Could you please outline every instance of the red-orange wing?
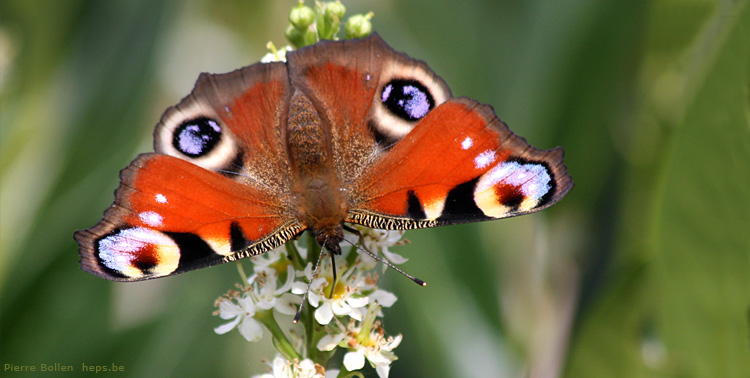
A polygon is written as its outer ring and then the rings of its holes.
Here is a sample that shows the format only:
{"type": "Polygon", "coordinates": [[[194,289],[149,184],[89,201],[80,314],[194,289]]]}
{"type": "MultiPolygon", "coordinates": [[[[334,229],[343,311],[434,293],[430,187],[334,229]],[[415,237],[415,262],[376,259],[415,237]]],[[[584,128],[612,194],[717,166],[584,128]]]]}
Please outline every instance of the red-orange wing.
{"type": "Polygon", "coordinates": [[[538,150],[513,133],[495,115],[490,107],[465,98],[450,99],[431,111],[403,138],[386,151],[360,179],[352,197],[356,199],[349,212],[348,221],[376,228],[393,229],[417,228],[496,219],[525,214],[543,209],[557,202],[574,186],[564,164],[562,149],[538,150]]]}
{"type": "Polygon", "coordinates": [[[121,172],[121,184],[114,202],[97,225],[89,229],[76,232],[82,269],[109,280],[130,281],[160,277],[261,253],[280,245],[302,231],[303,227],[296,219],[288,201],[290,182],[289,167],[285,157],[283,127],[289,95],[289,81],[285,63],[254,64],[226,74],[201,74],[191,94],[165,112],[156,128],[154,145],[157,153],[141,155],[121,172]]]}
{"type": "Polygon", "coordinates": [[[142,154],[121,172],[121,184],[116,193],[115,203],[105,212],[103,220],[93,228],[76,232],[75,237],[80,245],[81,263],[83,269],[102,278],[120,281],[132,281],[160,277],[238,259],[269,250],[282,244],[303,230],[302,226],[288,215],[288,211],[276,197],[213,172],[199,168],[184,160],[165,155],[142,154]]]}

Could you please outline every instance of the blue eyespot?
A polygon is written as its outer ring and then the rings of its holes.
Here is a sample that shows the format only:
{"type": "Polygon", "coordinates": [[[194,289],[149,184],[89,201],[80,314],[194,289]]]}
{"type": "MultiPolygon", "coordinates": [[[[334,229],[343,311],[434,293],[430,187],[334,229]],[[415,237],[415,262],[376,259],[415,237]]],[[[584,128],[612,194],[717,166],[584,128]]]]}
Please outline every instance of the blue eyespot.
{"type": "Polygon", "coordinates": [[[176,128],[173,139],[173,146],[179,151],[189,157],[195,158],[203,156],[209,153],[217,145],[221,138],[221,126],[215,121],[209,118],[201,117],[184,122],[176,128]]]}
{"type": "Polygon", "coordinates": [[[384,86],[381,95],[381,101],[392,114],[407,121],[414,121],[423,118],[428,112],[434,108],[435,102],[432,96],[425,86],[418,81],[412,80],[394,79],[384,86]]]}

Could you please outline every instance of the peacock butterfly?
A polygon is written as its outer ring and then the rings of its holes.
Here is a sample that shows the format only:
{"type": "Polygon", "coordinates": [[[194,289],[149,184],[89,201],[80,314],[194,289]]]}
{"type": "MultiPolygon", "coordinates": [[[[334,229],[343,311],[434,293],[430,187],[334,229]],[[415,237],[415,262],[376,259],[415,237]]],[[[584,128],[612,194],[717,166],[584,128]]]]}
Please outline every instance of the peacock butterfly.
{"type": "Polygon", "coordinates": [[[96,226],[75,232],[83,270],[113,281],[134,281],[162,277],[264,253],[308,230],[330,253],[339,253],[345,222],[381,229],[402,230],[490,220],[526,214],[549,207],[564,197],[574,184],[563,162],[563,149],[539,150],[529,145],[496,117],[492,108],[468,98],[453,98],[445,82],[424,64],[392,49],[376,34],[360,40],[326,41],[288,53],[287,62],[259,63],[224,74],[201,74],[191,94],[165,112],[154,132],[154,153],[142,154],[120,173],[121,182],[113,203],[96,226]]]}

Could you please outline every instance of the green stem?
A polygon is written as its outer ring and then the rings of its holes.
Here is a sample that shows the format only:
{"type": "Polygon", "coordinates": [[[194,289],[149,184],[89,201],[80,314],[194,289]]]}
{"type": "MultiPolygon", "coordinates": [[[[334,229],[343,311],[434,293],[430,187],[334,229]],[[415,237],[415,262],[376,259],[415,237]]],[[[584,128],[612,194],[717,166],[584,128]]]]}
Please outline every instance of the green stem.
{"type": "Polygon", "coordinates": [[[381,306],[380,306],[372,302],[369,307],[367,312],[362,321],[360,325],[360,332],[357,338],[358,343],[362,345],[368,345],[370,342],[370,337],[371,331],[379,310],[381,306]]]}
{"type": "Polygon", "coordinates": [[[314,313],[315,309],[308,303],[306,303],[302,315],[302,323],[305,329],[305,339],[307,342],[307,350],[308,358],[321,365],[326,366],[330,357],[328,353],[321,351],[316,346],[325,333],[324,330],[324,326],[318,324],[314,317],[314,313]]]}
{"type": "Polygon", "coordinates": [[[303,359],[293,346],[279,326],[273,314],[273,309],[265,311],[257,312],[254,318],[259,321],[269,330],[272,335],[273,343],[276,348],[286,359],[291,361],[295,359],[299,361],[303,359]]]}
{"type": "Polygon", "coordinates": [[[244,270],[242,263],[238,259],[237,263],[237,267],[239,274],[241,277],[243,283],[243,287],[248,287],[249,283],[248,278],[244,270]]]}
{"type": "Polygon", "coordinates": [[[320,253],[322,253],[322,248],[317,242],[314,237],[308,235],[307,244],[308,250],[308,254],[307,261],[315,263],[318,259],[320,253]]]}
{"type": "Polygon", "coordinates": [[[345,366],[342,365],[339,373],[336,378],[350,378],[355,377],[364,378],[364,376],[362,373],[357,371],[353,372],[348,371],[345,366]]]}
{"type": "Polygon", "coordinates": [[[347,256],[346,255],[346,260],[347,266],[351,267],[355,265],[354,263],[359,256],[359,250],[358,252],[356,246],[352,246],[347,256]]]}
{"type": "Polygon", "coordinates": [[[303,271],[306,264],[303,260],[300,254],[298,249],[293,241],[285,243],[285,248],[287,252],[287,256],[296,271],[303,271]]]}

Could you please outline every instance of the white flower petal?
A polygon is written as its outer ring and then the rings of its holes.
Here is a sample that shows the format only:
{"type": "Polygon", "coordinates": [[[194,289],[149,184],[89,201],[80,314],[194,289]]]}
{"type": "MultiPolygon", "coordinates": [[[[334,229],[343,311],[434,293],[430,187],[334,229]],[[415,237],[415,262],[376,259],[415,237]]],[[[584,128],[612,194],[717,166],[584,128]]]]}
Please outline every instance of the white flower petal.
{"type": "Polygon", "coordinates": [[[316,293],[312,291],[308,293],[308,301],[310,305],[317,308],[320,304],[321,298],[322,300],[321,296],[316,293]]]}
{"type": "Polygon", "coordinates": [[[362,297],[356,297],[350,296],[346,301],[351,307],[355,308],[359,308],[364,307],[368,305],[371,299],[366,296],[362,297]]]}
{"type": "Polygon", "coordinates": [[[240,306],[229,300],[222,300],[219,304],[219,310],[221,319],[230,319],[238,316],[244,313],[240,306]]]}
{"type": "Polygon", "coordinates": [[[286,281],[281,287],[274,291],[274,294],[277,296],[282,294],[288,291],[292,288],[292,283],[293,285],[295,276],[294,274],[294,270],[291,264],[287,266],[287,279],[286,281]]]}
{"type": "Polygon", "coordinates": [[[352,318],[359,321],[362,321],[363,316],[366,311],[365,312],[365,308],[360,308],[356,309],[353,309],[348,315],[352,318]]]}
{"type": "Polygon", "coordinates": [[[320,277],[314,280],[313,280],[311,285],[310,286],[310,290],[313,291],[320,291],[321,288],[328,283],[327,279],[324,277],[320,277]]]}
{"type": "Polygon", "coordinates": [[[401,342],[403,338],[404,337],[400,334],[393,338],[395,339],[382,347],[382,349],[387,351],[391,351],[400,345],[401,342]]]}
{"type": "Polygon", "coordinates": [[[287,293],[278,298],[274,307],[278,312],[287,315],[292,315],[296,314],[296,313],[300,299],[299,297],[292,294],[287,293]]]}
{"type": "Polygon", "coordinates": [[[254,299],[249,296],[244,296],[246,297],[239,298],[238,301],[243,311],[243,316],[251,317],[255,315],[256,310],[255,309],[255,304],[253,300],[254,299]]]}
{"type": "Polygon", "coordinates": [[[361,262],[357,263],[361,268],[361,270],[369,270],[375,267],[376,266],[378,261],[366,254],[360,254],[359,258],[361,262]]]}
{"type": "Polygon", "coordinates": [[[276,300],[275,301],[275,297],[273,300],[268,300],[260,301],[256,303],[256,306],[259,311],[266,311],[270,309],[274,308],[276,300]]]}
{"type": "Polygon", "coordinates": [[[408,261],[408,258],[406,258],[396,253],[392,252],[391,252],[386,248],[385,248],[381,251],[387,260],[396,265],[402,264],[408,261]]]}
{"type": "Polygon", "coordinates": [[[245,318],[239,326],[238,328],[243,337],[248,341],[252,342],[260,340],[262,336],[262,328],[259,322],[252,318],[245,318]]]}
{"type": "Polygon", "coordinates": [[[326,302],[315,311],[315,318],[319,324],[325,325],[329,324],[333,317],[333,314],[330,303],[326,302]]]}
{"type": "Polygon", "coordinates": [[[305,268],[303,272],[302,272],[304,277],[305,277],[309,280],[313,279],[312,278],[313,265],[312,263],[308,263],[305,268]]]}
{"type": "Polygon", "coordinates": [[[299,364],[300,369],[308,371],[316,369],[315,368],[315,364],[312,360],[308,359],[303,359],[299,364]]]}
{"type": "Polygon", "coordinates": [[[355,351],[353,352],[349,352],[345,355],[343,359],[343,363],[347,370],[352,371],[358,370],[364,367],[365,357],[363,353],[359,351],[355,351]]]}
{"type": "Polygon", "coordinates": [[[273,360],[272,364],[273,376],[276,378],[280,378],[286,376],[286,374],[284,374],[288,368],[288,363],[283,357],[279,356],[278,356],[273,360]]]}
{"type": "Polygon", "coordinates": [[[222,325],[214,329],[215,333],[221,335],[226,333],[233,329],[242,319],[241,317],[237,316],[234,320],[228,323],[222,325]]]}
{"type": "Polygon", "coordinates": [[[340,300],[337,300],[329,303],[331,303],[331,308],[334,314],[338,316],[346,315],[350,313],[352,311],[352,307],[350,306],[345,302],[340,300]]]}
{"type": "Polygon", "coordinates": [[[326,335],[321,338],[317,344],[317,348],[322,351],[328,351],[333,350],[346,336],[345,332],[340,334],[326,335]]]}
{"type": "Polygon", "coordinates": [[[397,301],[397,297],[393,294],[384,290],[378,290],[369,296],[371,301],[377,301],[381,306],[386,307],[390,307],[397,301]]]}
{"type": "Polygon", "coordinates": [[[390,364],[377,364],[375,368],[379,378],[388,378],[389,374],[390,366],[390,364]]]}
{"type": "Polygon", "coordinates": [[[294,294],[304,294],[304,293],[307,289],[307,284],[303,282],[294,282],[291,286],[291,292],[294,294]]]}
{"type": "Polygon", "coordinates": [[[385,364],[389,364],[391,363],[391,359],[386,357],[382,354],[379,352],[372,352],[374,353],[370,353],[366,354],[366,358],[372,363],[376,365],[385,364]]]}
{"type": "Polygon", "coordinates": [[[276,62],[277,60],[277,59],[276,55],[270,52],[269,52],[261,58],[260,62],[263,63],[267,63],[276,62]]]}

